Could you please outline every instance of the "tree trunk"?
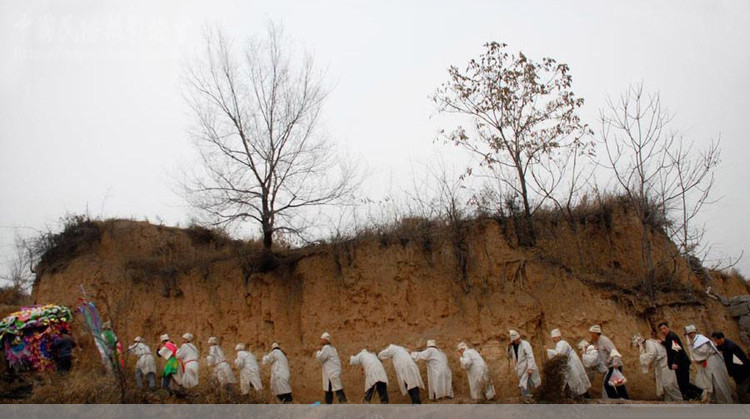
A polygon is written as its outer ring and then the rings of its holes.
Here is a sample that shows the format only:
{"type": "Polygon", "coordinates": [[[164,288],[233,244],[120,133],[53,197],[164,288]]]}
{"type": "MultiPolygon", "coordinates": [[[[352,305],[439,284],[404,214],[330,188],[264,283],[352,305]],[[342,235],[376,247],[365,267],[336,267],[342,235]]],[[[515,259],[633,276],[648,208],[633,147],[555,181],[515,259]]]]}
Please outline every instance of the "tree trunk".
{"type": "Polygon", "coordinates": [[[271,229],[264,226],[263,229],[263,246],[264,250],[269,251],[271,250],[273,244],[273,240],[272,236],[273,234],[271,229]]]}
{"type": "Polygon", "coordinates": [[[524,235],[523,244],[527,246],[533,246],[536,242],[535,231],[532,223],[532,219],[528,197],[528,193],[524,174],[522,170],[519,155],[518,163],[516,165],[519,178],[519,182],[521,187],[522,197],[524,208],[524,235]]]}

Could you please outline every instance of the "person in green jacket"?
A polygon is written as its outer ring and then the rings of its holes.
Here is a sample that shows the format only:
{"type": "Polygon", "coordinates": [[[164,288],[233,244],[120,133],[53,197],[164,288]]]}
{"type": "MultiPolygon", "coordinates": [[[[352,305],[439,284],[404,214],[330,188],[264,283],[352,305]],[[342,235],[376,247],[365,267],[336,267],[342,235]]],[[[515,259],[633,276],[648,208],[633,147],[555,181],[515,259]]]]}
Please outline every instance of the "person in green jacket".
{"type": "Polygon", "coordinates": [[[171,340],[167,334],[163,334],[160,339],[162,344],[157,352],[158,356],[166,359],[166,361],[162,375],[162,389],[169,389],[171,382],[177,382],[174,376],[178,373],[179,362],[175,355],[177,351],[176,345],[171,340]]]}
{"type": "Polygon", "coordinates": [[[108,358],[110,363],[108,366],[108,371],[119,371],[119,365],[120,367],[118,348],[119,339],[112,329],[111,322],[108,321],[102,324],[102,329],[101,336],[104,341],[108,358]]]}

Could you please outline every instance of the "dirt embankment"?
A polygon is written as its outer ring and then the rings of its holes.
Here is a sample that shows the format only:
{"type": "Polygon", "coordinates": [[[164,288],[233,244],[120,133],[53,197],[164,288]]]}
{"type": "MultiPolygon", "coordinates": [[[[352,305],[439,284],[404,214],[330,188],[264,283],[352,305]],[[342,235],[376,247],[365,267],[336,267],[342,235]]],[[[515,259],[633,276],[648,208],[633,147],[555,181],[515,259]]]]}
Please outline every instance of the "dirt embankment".
{"type": "MultiPolygon", "coordinates": [[[[360,400],[363,392],[362,370],[348,365],[348,357],[366,348],[377,352],[392,342],[414,349],[423,347],[427,339],[436,339],[451,360],[456,396],[466,398],[469,392],[465,373],[459,367],[455,345],[462,340],[478,349],[488,362],[501,401],[518,396],[516,380],[505,351],[508,328],[517,329],[533,346],[538,361],[542,359],[544,345],[553,346],[548,331],[558,327],[573,346],[588,335],[588,326],[599,322],[624,355],[629,391],[634,399],[655,400],[653,377],[639,372],[637,350],[627,345],[633,333],[648,335],[658,320],[668,319],[676,330],[693,323],[703,332],[722,329],[728,336],[737,336],[738,326],[721,303],[704,298],[705,281],[692,274],[684,261],[671,258],[674,248],[661,234],[653,233],[654,258],[658,261],[657,284],[652,290],[654,306],[640,292],[642,271],[639,230],[635,221],[620,209],[606,216],[580,220],[576,235],[566,222],[550,220],[540,225],[539,245],[532,249],[516,247],[511,224],[491,220],[475,221],[462,227],[460,246],[454,236],[403,235],[399,238],[375,236],[354,241],[293,251],[280,267],[268,273],[255,273],[239,245],[197,237],[189,231],[129,221],[104,222],[99,242],[58,271],[43,274],[32,291],[34,300],[74,306],[83,286],[106,317],[112,319],[121,338],[129,340],[140,334],[155,348],[160,333],[176,336],[189,331],[196,335],[200,352],[205,356],[208,336],[218,336],[228,357],[233,360],[235,343],[244,342],[259,357],[268,351],[272,342],[280,342],[290,358],[294,396],[299,403],[322,400],[321,368],[313,358],[321,332],[329,331],[342,359],[344,387],[351,401],[360,400]]],[[[749,293],[742,279],[712,274],[713,289],[727,296],[749,293]]],[[[389,391],[394,402],[408,402],[392,384],[389,391]]],[[[77,362],[99,362],[90,352],[81,353],[77,362]]],[[[80,332],[82,322],[73,323],[80,340],[91,339],[80,332]]],[[[385,367],[393,384],[395,375],[389,361],[385,367]]],[[[268,384],[268,368],[262,367],[263,381],[268,384]]],[[[597,393],[601,386],[597,381],[592,392],[597,393]]]]}

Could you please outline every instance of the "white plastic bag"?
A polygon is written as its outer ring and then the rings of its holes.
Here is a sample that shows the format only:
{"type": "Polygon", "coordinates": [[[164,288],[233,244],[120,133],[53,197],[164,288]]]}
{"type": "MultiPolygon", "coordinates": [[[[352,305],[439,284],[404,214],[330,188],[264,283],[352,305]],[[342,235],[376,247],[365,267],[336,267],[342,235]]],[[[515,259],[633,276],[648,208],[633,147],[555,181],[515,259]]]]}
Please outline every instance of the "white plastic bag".
{"type": "Polygon", "coordinates": [[[615,387],[621,386],[626,384],[627,380],[620,370],[615,368],[610,376],[608,383],[610,386],[615,387]]]}

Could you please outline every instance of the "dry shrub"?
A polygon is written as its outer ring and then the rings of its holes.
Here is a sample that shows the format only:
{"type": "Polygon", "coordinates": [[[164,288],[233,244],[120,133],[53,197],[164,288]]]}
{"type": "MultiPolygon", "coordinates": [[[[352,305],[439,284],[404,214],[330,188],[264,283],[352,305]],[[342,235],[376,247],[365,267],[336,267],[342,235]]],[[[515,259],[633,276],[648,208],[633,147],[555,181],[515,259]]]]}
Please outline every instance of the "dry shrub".
{"type": "Polygon", "coordinates": [[[536,396],[537,400],[549,403],[559,403],[566,399],[564,391],[566,382],[565,375],[568,369],[568,359],[567,355],[557,355],[544,363],[542,371],[542,384],[537,391],[536,396]]]}
{"type": "MultiPolygon", "coordinates": [[[[201,365],[199,386],[189,389],[180,389],[170,392],[160,389],[160,378],[158,372],[156,378],[157,390],[153,391],[146,388],[135,388],[135,377],[131,370],[127,373],[123,384],[111,374],[105,373],[102,364],[90,361],[84,364],[75,365],[70,373],[62,375],[55,372],[39,373],[25,376],[24,381],[27,388],[30,384],[33,389],[29,396],[18,400],[23,403],[65,404],[74,403],[95,403],[99,404],[116,403],[135,403],[140,404],[163,403],[220,404],[240,404],[244,403],[263,404],[275,403],[275,399],[267,388],[258,394],[252,390],[248,396],[240,395],[238,382],[232,393],[228,393],[212,379],[212,369],[201,365]]],[[[10,400],[10,395],[6,395],[1,400],[10,400]]]]}
{"type": "Polygon", "coordinates": [[[34,377],[34,387],[31,396],[24,402],[31,403],[60,404],[75,403],[121,403],[121,395],[115,377],[93,370],[79,370],[73,369],[70,373],[63,375],[52,372],[44,374],[39,374],[34,377]]]}
{"type": "Polygon", "coordinates": [[[28,305],[31,301],[30,296],[19,287],[14,285],[10,285],[12,286],[0,287],[0,316],[3,316],[17,310],[22,306],[28,305]]]}
{"type": "Polygon", "coordinates": [[[43,272],[52,273],[65,269],[70,261],[91,249],[100,242],[102,232],[105,227],[104,223],[87,215],[69,215],[61,219],[62,230],[57,233],[50,231],[44,233],[31,242],[31,251],[38,260],[37,277],[41,276],[43,272]]]}
{"type": "Polygon", "coordinates": [[[236,243],[223,228],[209,228],[193,223],[184,230],[194,245],[213,245],[217,247],[222,247],[236,243]]]}

